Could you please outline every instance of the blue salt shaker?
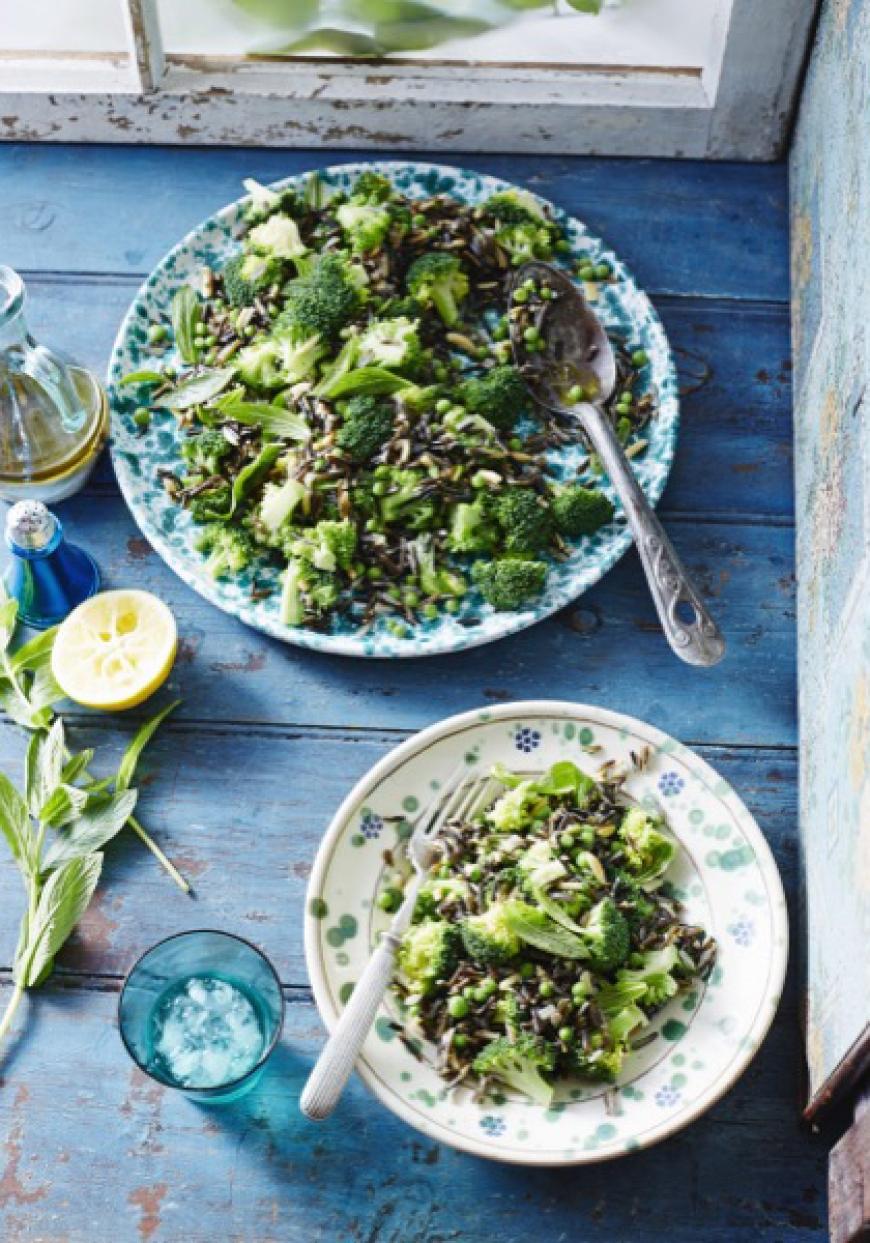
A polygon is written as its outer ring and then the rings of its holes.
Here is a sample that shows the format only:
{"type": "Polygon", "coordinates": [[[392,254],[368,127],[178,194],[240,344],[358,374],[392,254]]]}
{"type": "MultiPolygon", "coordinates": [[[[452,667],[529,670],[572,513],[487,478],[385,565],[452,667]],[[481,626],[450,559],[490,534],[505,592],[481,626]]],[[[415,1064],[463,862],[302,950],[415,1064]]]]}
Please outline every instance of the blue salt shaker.
{"type": "Polygon", "coordinates": [[[61,522],[41,501],[25,500],[13,504],[6,516],[5,537],[12,558],[4,578],[6,589],[19,603],[19,621],[31,627],[44,630],[61,622],[78,604],[98,591],[100,583],[99,570],[93,558],[82,549],[66,541],[61,522]]]}

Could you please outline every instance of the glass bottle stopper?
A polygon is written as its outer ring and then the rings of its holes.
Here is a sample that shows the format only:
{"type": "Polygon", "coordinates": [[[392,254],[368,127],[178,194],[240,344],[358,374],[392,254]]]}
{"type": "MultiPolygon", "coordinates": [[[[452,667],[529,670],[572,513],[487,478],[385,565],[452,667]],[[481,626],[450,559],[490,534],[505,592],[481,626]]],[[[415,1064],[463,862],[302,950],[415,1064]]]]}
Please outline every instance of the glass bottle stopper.
{"type": "Polygon", "coordinates": [[[99,570],[93,558],[82,549],[66,541],[61,522],[41,501],[27,500],[15,503],[6,515],[5,537],[12,559],[4,577],[7,590],[19,602],[19,621],[38,629],[45,629],[62,621],[78,604],[98,591],[100,583],[99,570]]]}

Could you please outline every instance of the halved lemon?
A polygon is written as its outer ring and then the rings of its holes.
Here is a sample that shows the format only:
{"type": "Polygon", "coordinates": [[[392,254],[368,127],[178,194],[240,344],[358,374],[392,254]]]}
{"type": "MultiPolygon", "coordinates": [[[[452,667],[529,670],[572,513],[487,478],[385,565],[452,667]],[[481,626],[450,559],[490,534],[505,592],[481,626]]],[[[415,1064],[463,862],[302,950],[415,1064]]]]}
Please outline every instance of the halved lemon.
{"type": "Polygon", "coordinates": [[[172,612],[158,597],[147,591],[118,589],[96,594],[75,608],[60,626],[53,646],[52,673],[65,695],[81,705],[106,710],[123,710],[140,704],[158,689],[167,678],[175,658],[177,643],[177,628],[172,612]]]}

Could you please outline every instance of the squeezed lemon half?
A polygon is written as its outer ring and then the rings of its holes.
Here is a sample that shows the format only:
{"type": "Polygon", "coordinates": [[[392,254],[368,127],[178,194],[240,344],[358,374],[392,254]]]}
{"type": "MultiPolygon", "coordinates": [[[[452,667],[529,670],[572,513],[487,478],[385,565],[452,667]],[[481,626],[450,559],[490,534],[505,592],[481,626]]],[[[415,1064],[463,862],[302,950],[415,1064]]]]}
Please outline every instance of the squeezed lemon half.
{"type": "Polygon", "coordinates": [[[172,612],[158,597],[147,591],[119,589],[99,593],[76,607],[60,626],[53,645],[52,673],[66,696],[84,706],[106,710],[123,710],[140,704],[158,689],[168,677],[177,650],[177,628],[172,612]]]}

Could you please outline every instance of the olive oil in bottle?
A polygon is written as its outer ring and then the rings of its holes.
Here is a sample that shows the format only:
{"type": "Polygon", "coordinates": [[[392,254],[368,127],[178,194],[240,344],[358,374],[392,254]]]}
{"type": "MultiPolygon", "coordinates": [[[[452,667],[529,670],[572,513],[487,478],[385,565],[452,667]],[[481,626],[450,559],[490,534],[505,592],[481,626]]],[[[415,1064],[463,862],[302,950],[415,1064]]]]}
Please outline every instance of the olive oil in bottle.
{"type": "Polygon", "coordinates": [[[29,332],[24,319],[25,288],[21,279],[12,269],[0,265],[0,498],[11,502],[33,498],[50,504],[73,494],[83,486],[106,439],[108,428],[108,403],[102,386],[87,370],[37,342],[29,332]]]}

